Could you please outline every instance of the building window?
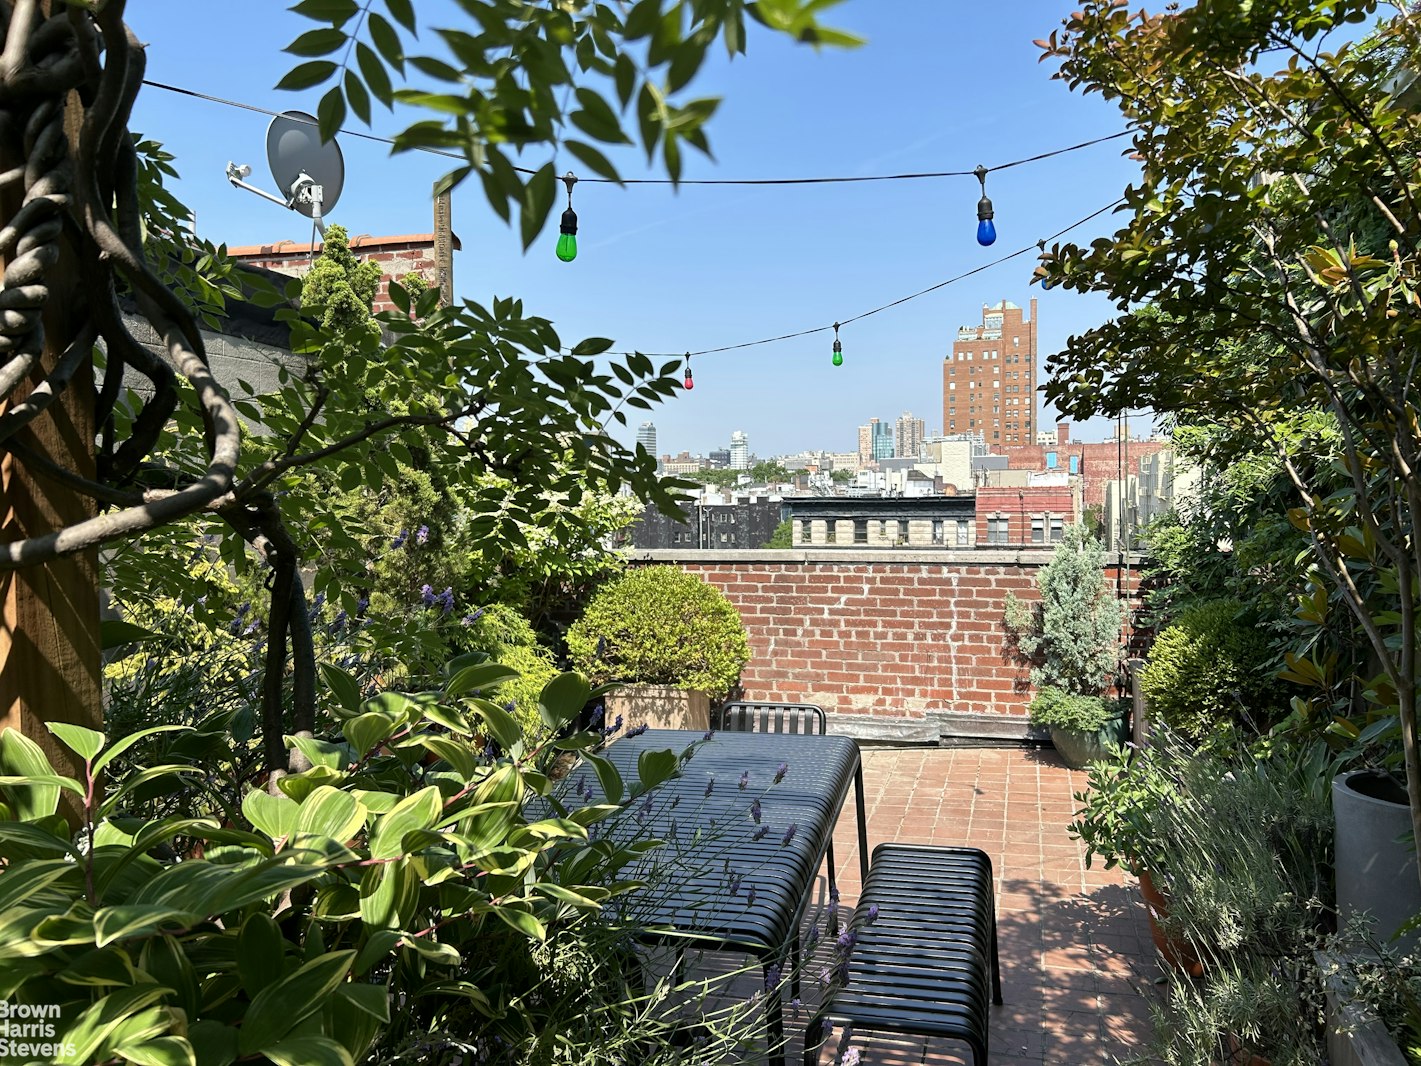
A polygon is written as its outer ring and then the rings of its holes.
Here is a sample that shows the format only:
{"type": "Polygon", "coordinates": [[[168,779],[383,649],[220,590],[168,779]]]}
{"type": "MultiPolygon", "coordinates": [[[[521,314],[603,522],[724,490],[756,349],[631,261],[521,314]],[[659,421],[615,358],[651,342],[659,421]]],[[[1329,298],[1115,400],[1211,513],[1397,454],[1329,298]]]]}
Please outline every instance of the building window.
{"type": "Polygon", "coordinates": [[[970,532],[970,525],[967,519],[958,519],[956,522],[956,544],[960,546],[965,546],[969,544],[970,532]]]}
{"type": "Polygon", "coordinates": [[[1036,544],[1045,544],[1046,528],[1045,515],[1033,515],[1031,519],[1031,543],[1036,544]]]}
{"type": "Polygon", "coordinates": [[[812,542],[812,521],[809,519],[801,519],[800,528],[801,543],[807,544],[812,542]]]}
{"type": "Polygon", "coordinates": [[[988,544],[1004,544],[1009,542],[1009,518],[1005,516],[994,516],[988,518],[988,544]]]}
{"type": "Polygon", "coordinates": [[[856,544],[867,544],[868,538],[867,519],[853,519],[853,542],[856,544]]]}
{"type": "Polygon", "coordinates": [[[826,521],[825,543],[831,544],[836,543],[836,520],[831,519],[826,521]]]}
{"type": "Polygon", "coordinates": [[[897,539],[900,544],[907,544],[909,536],[909,522],[905,519],[900,519],[897,523],[897,539]]]}
{"type": "Polygon", "coordinates": [[[943,534],[943,520],[935,518],[932,522],[932,529],[931,533],[932,543],[936,545],[944,543],[943,534]]]}
{"type": "Polygon", "coordinates": [[[1069,457],[1069,474],[1075,474],[1079,473],[1079,455],[1073,455],[1069,457]]]}
{"type": "Polygon", "coordinates": [[[1050,538],[1052,543],[1060,543],[1063,539],[1063,517],[1052,515],[1049,520],[1050,526],[1050,538]]]}
{"type": "Polygon", "coordinates": [[[878,531],[879,538],[886,538],[887,534],[887,520],[880,520],[878,531]]]}

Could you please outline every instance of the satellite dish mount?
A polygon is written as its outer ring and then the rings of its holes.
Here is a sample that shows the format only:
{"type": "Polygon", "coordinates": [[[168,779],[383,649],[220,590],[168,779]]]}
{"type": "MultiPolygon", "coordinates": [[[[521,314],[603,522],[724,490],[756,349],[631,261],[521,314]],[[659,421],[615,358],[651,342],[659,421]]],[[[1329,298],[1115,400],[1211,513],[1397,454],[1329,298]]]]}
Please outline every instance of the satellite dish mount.
{"type": "Polygon", "coordinates": [[[274,195],[245,181],[252,167],[229,162],[225,174],[231,184],[313,219],[312,251],[314,256],[315,232],[325,235],[324,214],[335,206],[343,188],[344,171],[343,156],[335,141],[321,142],[316,118],[304,112],[287,110],[274,118],[267,131],[267,148],[268,160],[274,181],[284,196],[274,195]]]}

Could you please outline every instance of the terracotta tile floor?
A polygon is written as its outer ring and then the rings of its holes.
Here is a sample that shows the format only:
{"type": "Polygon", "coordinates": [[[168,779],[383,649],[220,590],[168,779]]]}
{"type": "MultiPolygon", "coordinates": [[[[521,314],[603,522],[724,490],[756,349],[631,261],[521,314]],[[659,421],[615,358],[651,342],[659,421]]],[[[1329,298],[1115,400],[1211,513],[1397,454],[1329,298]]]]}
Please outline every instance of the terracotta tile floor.
{"type": "MultiPolygon", "coordinates": [[[[1010,748],[866,748],[863,753],[869,848],[886,841],[977,846],[991,856],[996,883],[1004,1006],[993,1008],[990,1059],[992,1064],[1088,1064],[1145,1061],[1156,978],[1161,976],[1137,886],[1121,870],[1085,869],[1082,846],[1069,838],[1066,827],[1075,808],[1071,793],[1086,788],[1085,774],[1066,769],[1053,752],[1010,748]]],[[[968,1062],[965,1045],[950,1041],[875,1038],[866,1032],[852,1037],[866,1065],[968,1062]]],[[[836,826],[835,850],[842,904],[851,909],[861,886],[852,794],[836,826]]],[[[818,999],[813,980],[806,982],[803,999],[810,1010],[818,999]]],[[[801,1042],[795,1038],[787,1056],[789,1066],[802,1061],[801,1042]]],[[[786,1020],[789,1033],[804,1029],[804,1014],[786,1020]]],[[[821,1054],[821,1064],[830,1063],[837,1033],[821,1054]]],[[[812,975],[822,963],[812,959],[805,968],[812,975]]]]}

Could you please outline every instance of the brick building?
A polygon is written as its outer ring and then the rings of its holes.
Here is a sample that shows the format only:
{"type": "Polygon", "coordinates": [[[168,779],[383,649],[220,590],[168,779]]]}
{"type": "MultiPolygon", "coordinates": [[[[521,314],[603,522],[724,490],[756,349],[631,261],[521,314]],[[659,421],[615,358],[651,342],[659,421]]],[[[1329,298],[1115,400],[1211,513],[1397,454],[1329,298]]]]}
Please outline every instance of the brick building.
{"type": "Polygon", "coordinates": [[[1063,539],[1064,527],[1079,520],[1079,501],[1076,486],[1065,484],[1012,487],[981,486],[976,491],[976,543],[988,549],[1016,546],[1048,546],[1063,539]]]}
{"type": "Polygon", "coordinates": [[[1037,424],[1036,402],[1037,370],[1037,300],[1030,300],[1030,320],[1025,319],[1022,308],[1005,300],[983,308],[981,326],[961,326],[943,365],[943,432],[948,435],[962,433],[980,434],[989,446],[1016,445],[1034,442],[1037,424]]]}
{"type": "MultiPolygon", "coordinates": [[[[437,284],[439,269],[435,254],[435,234],[416,234],[378,237],[367,235],[353,236],[350,241],[351,250],[358,258],[379,263],[382,273],[382,282],[377,292],[373,309],[376,313],[395,309],[389,299],[387,284],[390,279],[398,280],[410,273],[418,273],[431,285],[437,284]]],[[[262,267],[290,276],[302,276],[311,268],[312,246],[308,243],[282,241],[268,245],[235,247],[228,250],[229,257],[240,263],[262,267]]],[[[451,236],[452,250],[459,250],[461,246],[457,236],[451,236]]],[[[317,243],[314,254],[320,255],[322,245],[317,243]]]]}
{"type": "Polygon", "coordinates": [[[1057,442],[1049,446],[1036,443],[997,446],[990,450],[1007,458],[1011,470],[1062,471],[1079,479],[1082,490],[1082,505],[1085,509],[1105,507],[1107,485],[1140,475],[1141,458],[1155,455],[1168,447],[1167,442],[1156,440],[1109,441],[1092,443],[1073,442],[1069,438],[1069,422],[1057,425],[1057,442]]]}

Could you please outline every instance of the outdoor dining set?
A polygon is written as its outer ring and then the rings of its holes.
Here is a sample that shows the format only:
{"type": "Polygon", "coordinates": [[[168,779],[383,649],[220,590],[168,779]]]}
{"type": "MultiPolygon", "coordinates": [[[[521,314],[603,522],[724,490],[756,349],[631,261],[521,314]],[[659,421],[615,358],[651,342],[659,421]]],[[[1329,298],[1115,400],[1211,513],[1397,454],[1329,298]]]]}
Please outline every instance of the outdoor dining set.
{"type": "Polygon", "coordinates": [[[766,1025],[771,1063],[784,1062],[784,1006],[775,974],[789,973],[790,993],[798,1006],[805,918],[815,898],[818,872],[827,859],[827,894],[836,915],[838,894],[832,832],[852,786],[855,796],[858,859],[862,886],[854,913],[830,922],[837,963],[803,1033],[805,1066],[818,1062],[822,1043],[834,1025],[855,1030],[965,1041],[976,1065],[987,1062],[989,1002],[1001,1003],[992,870],[988,856],[979,849],[881,843],[870,852],[867,836],[863,773],[858,746],[852,738],[827,733],[825,711],[810,704],[729,704],[714,715],[709,733],[653,728],[610,744],[604,754],[627,779],[635,779],[642,753],[696,748],[679,775],[654,788],[636,813],[640,829],[668,841],[679,865],[672,876],[655,877],[634,897],[639,919],[655,943],[683,952],[689,947],[753,955],[766,974],[766,1025]]]}

